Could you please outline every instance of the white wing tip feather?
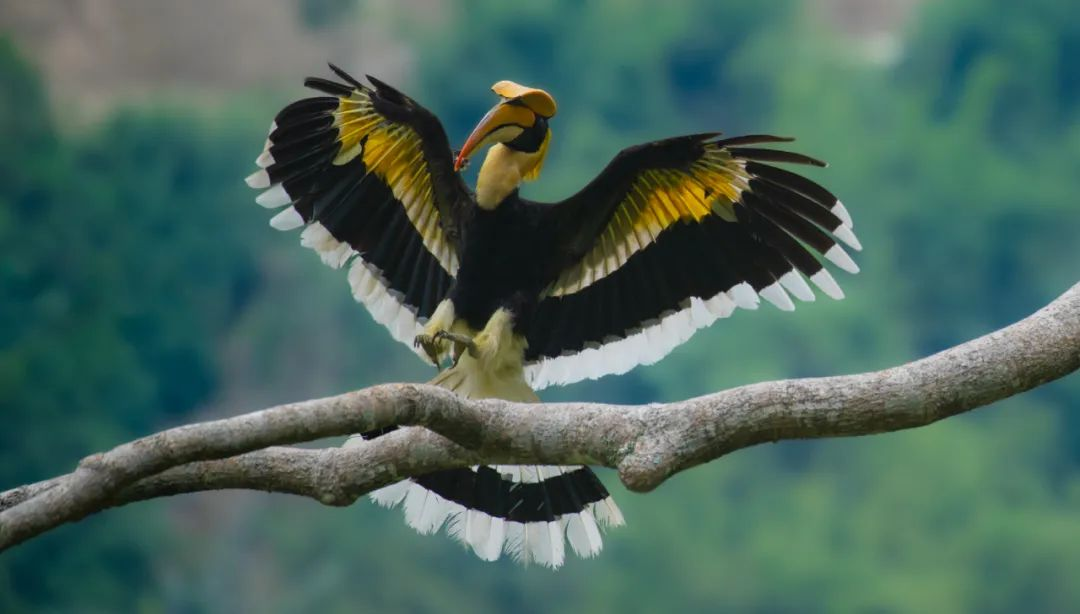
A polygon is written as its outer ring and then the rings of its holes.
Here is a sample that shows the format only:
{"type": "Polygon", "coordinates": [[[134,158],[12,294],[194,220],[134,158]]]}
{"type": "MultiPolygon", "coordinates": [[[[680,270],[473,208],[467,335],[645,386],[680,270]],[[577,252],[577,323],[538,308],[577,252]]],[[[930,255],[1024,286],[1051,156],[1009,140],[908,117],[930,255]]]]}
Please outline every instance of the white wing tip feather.
{"type": "Polygon", "coordinates": [[[255,162],[257,166],[264,169],[274,164],[275,160],[271,152],[267,149],[261,153],[258,157],[255,162]]]}
{"type": "Polygon", "coordinates": [[[270,226],[281,231],[288,231],[304,226],[304,220],[297,210],[293,207],[289,207],[276,214],[270,221],[270,226]]]}
{"type": "Polygon", "coordinates": [[[825,268],[810,276],[810,280],[816,285],[828,296],[836,300],[840,300],[844,298],[844,293],[829,272],[825,268]]]}
{"type": "Polygon", "coordinates": [[[856,251],[861,251],[862,247],[861,243],[848,225],[841,225],[832,231],[835,236],[856,251]]]}
{"type": "MultiPolygon", "coordinates": [[[[394,296],[381,277],[382,272],[359,257],[352,261],[348,274],[348,279],[354,298],[366,306],[373,319],[386,328],[394,339],[406,345],[419,355],[423,356],[423,350],[413,346],[412,340],[422,329],[414,313],[401,302],[400,296],[394,296]]],[[[341,256],[346,260],[356,252],[350,248],[341,256]]]]}
{"type": "Polygon", "coordinates": [[[270,179],[268,173],[264,170],[258,170],[245,178],[245,182],[250,188],[259,189],[270,188],[270,179]]]}
{"type": "MultiPolygon", "coordinates": [[[[720,293],[707,300],[692,298],[678,310],[624,338],[609,342],[598,348],[588,348],[570,355],[543,359],[526,366],[526,377],[530,386],[537,389],[615,374],[622,374],[640,365],[648,365],[657,362],[700,329],[712,324],[717,319],[730,316],[738,304],[727,292],[720,293]]],[[[747,308],[756,308],[759,302],[758,296],[748,284],[741,284],[740,299],[747,308]]]]}
{"type": "Polygon", "coordinates": [[[840,245],[834,245],[824,253],[825,258],[837,265],[840,268],[848,273],[857,274],[860,270],[858,266],[843,249],[840,245]]]}
{"type": "Polygon", "coordinates": [[[795,306],[779,282],[774,283],[762,289],[759,294],[768,301],[781,310],[786,311],[794,311],[795,306]]]}
{"type": "Polygon", "coordinates": [[[745,282],[741,282],[728,290],[727,293],[734,301],[738,307],[749,310],[754,310],[758,308],[759,303],[759,299],[757,294],[749,284],[745,282]]]}
{"type": "Polygon", "coordinates": [[[811,288],[797,271],[791,270],[780,277],[779,282],[793,295],[800,300],[806,302],[813,302],[816,298],[811,288]]]}
{"type": "Polygon", "coordinates": [[[734,302],[727,293],[722,292],[704,302],[706,307],[717,319],[729,317],[737,307],[734,302]]]}
{"type": "Polygon", "coordinates": [[[256,198],[256,203],[265,208],[272,209],[281,207],[291,203],[292,199],[288,194],[282,184],[278,184],[259,194],[256,198]]]}
{"type": "Polygon", "coordinates": [[[854,226],[852,217],[841,201],[837,200],[831,209],[831,212],[843,222],[843,224],[852,229],[854,226]]]}

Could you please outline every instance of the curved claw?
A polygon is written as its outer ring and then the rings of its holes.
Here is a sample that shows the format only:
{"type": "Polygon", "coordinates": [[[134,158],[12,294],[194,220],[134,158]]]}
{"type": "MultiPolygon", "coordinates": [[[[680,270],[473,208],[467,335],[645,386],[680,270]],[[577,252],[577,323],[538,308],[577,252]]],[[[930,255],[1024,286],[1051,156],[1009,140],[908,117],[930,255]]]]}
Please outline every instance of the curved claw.
{"type": "Polygon", "coordinates": [[[437,341],[438,334],[434,337],[421,333],[416,336],[413,341],[414,347],[421,348],[432,363],[433,363],[437,370],[441,372],[442,368],[441,362],[439,358],[439,353],[437,341]]]}
{"type": "Polygon", "coordinates": [[[474,358],[478,357],[478,348],[473,338],[466,335],[451,332],[444,330],[440,330],[434,334],[433,340],[437,342],[441,341],[451,343],[454,349],[453,354],[454,358],[452,366],[456,366],[464,350],[469,352],[470,356],[474,358]]]}

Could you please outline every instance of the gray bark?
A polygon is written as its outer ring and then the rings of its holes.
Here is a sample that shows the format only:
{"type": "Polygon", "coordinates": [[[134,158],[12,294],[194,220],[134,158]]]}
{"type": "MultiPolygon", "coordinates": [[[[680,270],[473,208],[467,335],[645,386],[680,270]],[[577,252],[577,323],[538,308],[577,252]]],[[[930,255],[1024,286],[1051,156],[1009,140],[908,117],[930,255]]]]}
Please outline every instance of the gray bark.
{"type": "Polygon", "coordinates": [[[180,493],[224,489],[249,489],[307,496],[328,505],[348,505],[364,494],[398,480],[436,470],[480,464],[590,464],[615,468],[629,490],[649,491],[674,474],[745,447],[778,440],[864,435],[923,426],[1044,384],[1080,369],[1080,287],[1079,283],[1043,309],[1016,324],[926,358],[885,370],[854,375],[758,383],[676,403],[629,406],[578,403],[520,404],[497,400],[469,401],[437,387],[409,384],[381,385],[333,397],[288,404],[230,418],[169,429],[83,459],[72,473],[0,493],[0,552],[57,526],[115,506],[180,493]],[[350,440],[346,446],[321,449],[278,447],[391,426],[410,426],[373,441],[350,440]]]}

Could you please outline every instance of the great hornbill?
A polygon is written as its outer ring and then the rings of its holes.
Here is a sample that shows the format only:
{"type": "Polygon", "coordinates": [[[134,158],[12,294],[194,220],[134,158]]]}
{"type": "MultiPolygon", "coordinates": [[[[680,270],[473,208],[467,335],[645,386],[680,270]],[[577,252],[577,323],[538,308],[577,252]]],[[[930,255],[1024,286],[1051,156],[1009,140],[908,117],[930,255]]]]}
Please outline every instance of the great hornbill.
{"type": "MultiPolygon", "coordinates": [[[[556,105],[549,93],[502,80],[492,87],[502,100],[482,118],[455,159],[442,125],[432,113],[396,89],[369,76],[367,86],[331,64],[341,82],[309,77],[304,84],[327,95],[295,101],[277,114],[249,185],[264,190],[255,200],[266,208],[283,208],[269,223],[279,230],[303,229],[299,239],[333,268],[347,268],[353,294],[391,334],[436,366],[454,361],[431,382],[470,397],[536,401],[534,389],[617,373],[657,361],[698,330],[740,308],[755,309],[760,296],[785,311],[795,308],[788,293],[806,302],[815,298],[803,275],[830,297],[842,298],[842,292],[815,252],[851,274],[859,270],[836,239],[859,251],[849,214],[833,194],[812,181],[769,163],[825,164],[804,155],[757,146],[792,140],[763,134],[722,138],[715,132],[670,138],[624,149],[582,191],[558,203],[537,203],[519,196],[519,184],[538,177],[548,148],[556,105]],[[458,174],[466,159],[486,146],[488,150],[473,192],[458,174]]],[[[425,534],[444,526],[484,559],[495,560],[505,550],[517,558],[556,567],[564,560],[563,535],[580,556],[593,556],[602,548],[598,526],[622,524],[622,514],[589,468],[496,466],[444,471],[400,482],[373,493],[375,500],[389,507],[403,501],[408,524],[425,534]]]]}

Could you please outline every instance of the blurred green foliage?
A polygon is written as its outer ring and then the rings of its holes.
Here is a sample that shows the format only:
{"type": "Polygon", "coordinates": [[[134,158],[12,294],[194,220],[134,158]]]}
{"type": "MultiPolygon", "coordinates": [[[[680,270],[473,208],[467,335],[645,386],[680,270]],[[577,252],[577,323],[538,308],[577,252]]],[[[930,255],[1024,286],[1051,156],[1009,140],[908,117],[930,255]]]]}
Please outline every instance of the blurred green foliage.
{"type": "MultiPolygon", "coordinates": [[[[662,363],[621,376],[543,393],[545,398],[637,402],[672,400],[758,380],[879,368],[935,351],[1022,318],[1077,280],[1080,176],[1080,27],[1068,2],[930,2],[906,34],[898,64],[861,62],[861,51],[794,2],[736,3],[559,2],[516,5],[487,0],[455,5],[444,20],[393,20],[417,56],[414,82],[400,85],[442,116],[456,144],[488,106],[487,86],[502,77],[544,86],[559,100],[554,146],[542,180],[526,188],[532,197],[557,198],[575,190],[623,146],[688,130],[769,131],[799,136],[799,149],[830,160],[832,167],[815,174],[848,202],[866,251],[858,257],[863,274],[841,280],[849,299],[801,305],[795,313],[743,312],[700,333],[662,363]]],[[[598,560],[572,560],[560,573],[479,562],[444,538],[417,537],[398,516],[365,503],[341,510],[278,496],[210,494],[113,510],[0,555],[0,611],[59,611],[634,611],[1066,611],[1080,603],[1080,383],[1073,377],[989,409],[913,432],[849,440],[790,442],[749,450],[686,473],[645,497],[616,490],[630,525],[610,534],[598,560]]],[[[0,275],[0,489],[67,471],[83,455],[172,424],[392,380],[421,380],[429,374],[350,300],[342,274],[322,266],[289,235],[271,232],[242,182],[274,106],[296,96],[208,112],[129,107],[85,134],[57,130],[38,76],[9,43],[0,47],[0,239],[5,247],[0,275]]],[[[301,2],[299,18],[316,28],[354,9],[346,1],[301,2]]]]}

